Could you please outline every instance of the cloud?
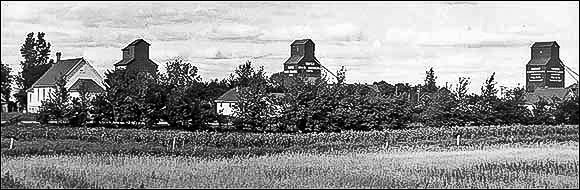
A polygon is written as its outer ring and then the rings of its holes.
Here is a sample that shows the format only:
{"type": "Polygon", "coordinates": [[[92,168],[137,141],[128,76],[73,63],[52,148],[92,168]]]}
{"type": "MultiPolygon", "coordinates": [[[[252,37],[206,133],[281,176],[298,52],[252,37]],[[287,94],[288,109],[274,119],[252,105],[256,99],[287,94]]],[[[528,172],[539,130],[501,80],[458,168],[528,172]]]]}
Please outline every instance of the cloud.
{"type": "Polygon", "coordinates": [[[363,33],[359,27],[353,24],[349,23],[342,23],[344,24],[339,24],[333,25],[326,27],[325,34],[320,36],[326,36],[326,39],[330,40],[341,41],[359,41],[363,40],[364,36],[363,33]]]}
{"type": "Polygon", "coordinates": [[[422,44],[423,46],[428,47],[446,47],[467,48],[476,48],[497,47],[525,47],[530,45],[531,43],[528,41],[506,40],[504,41],[486,41],[467,43],[444,43],[438,44],[432,43],[422,44]]]}
{"type": "Polygon", "coordinates": [[[230,53],[224,53],[220,50],[215,50],[215,52],[212,52],[209,57],[208,55],[206,58],[209,59],[228,59],[233,58],[233,55],[230,53]]]}
{"type": "Polygon", "coordinates": [[[242,24],[232,23],[227,24],[222,24],[212,27],[207,33],[207,38],[214,40],[254,40],[263,34],[259,28],[253,26],[242,24]]]}
{"type": "Polygon", "coordinates": [[[393,44],[402,44],[415,45],[423,47],[443,47],[466,48],[476,48],[499,47],[522,47],[530,45],[531,39],[538,36],[531,34],[525,36],[520,34],[501,32],[487,32],[480,30],[473,29],[469,26],[464,28],[456,27],[440,28],[435,31],[420,31],[408,29],[396,28],[387,29],[383,42],[393,44]]]}
{"type": "Polygon", "coordinates": [[[284,26],[275,27],[263,30],[262,35],[259,36],[258,40],[265,41],[286,41],[290,40],[310,38],[319,41],[347,42],[352,42],[366,40],[365,36],[360,27],[350,23],[340,23],[342,24],[337,24],[319,25],[315,26],[305,25],[284,26]]]}
{"type": "Polygon", "coordinates": [[[443,4],[450,5],[478,5],[478,3],[474,2],[443,2],[443,4]]]}

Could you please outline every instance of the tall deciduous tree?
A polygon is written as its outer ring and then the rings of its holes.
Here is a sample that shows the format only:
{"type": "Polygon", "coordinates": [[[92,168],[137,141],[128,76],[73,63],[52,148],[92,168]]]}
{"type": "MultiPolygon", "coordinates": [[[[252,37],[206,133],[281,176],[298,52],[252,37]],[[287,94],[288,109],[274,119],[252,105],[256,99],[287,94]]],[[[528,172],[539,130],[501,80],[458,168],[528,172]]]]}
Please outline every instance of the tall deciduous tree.
{"type": "Polygon", "coordinates": [[[207,90],[201,78],[198,74],[198,68],[181,58],[177,58],[166,63],[167,75],[164,80],[164,85],[166,88],[165,108],[163,110],[163,117],[172,127],[187,127],[192,130],[196,130],[206,126],[207,123],[212,114],[210,105],[210,100],[214,95],[207,90]]]}
{"type": "Polygon", "coordinates": [[[265,102],[269,99],[267,92],[268,84],[267,79],[263,70],[263,67],[255,68],[250,61],[247,61],[243,64],[239,65],[237,69],[234,71],[235,75],[231,75],[231,79],[235,87],[238,88],[240,102],[235,106],[235,112],[237,116],[233,121],[238,130],[242,130],[245,128],[250,128],[251,130],[267,128],[270,121],[264,116],[272,109],[270,105],[265,102]]]}
{"type": "Polygon", "coordinates": [[[4,64],[0,63],[1,67],[0,76],[1,88],[1,92],[2,96],[1,98],[7,101],[9,100],[10,94],[12,89],[12,85],[13,77],[10,73],[11,72],[11,68],[6,64],[4,64]]]}
{"type": "Polygon", "coordinates": [[[28,33],[24,43],[21,47],[20,52],[25,61],[21,61],[20,63],[22,70],[17,78],[17,82],[20,89],[14,96],[18,102],[20,107],[22,108],[26,107],[27,103],[26,98],[26,90],[30,88],[51,66],[54,60],[49,60],[50,50],[51,44],[44,39],[46,33],[39,32],[35,39],[34,33],[30,32],[32,33],[28,33]]]}

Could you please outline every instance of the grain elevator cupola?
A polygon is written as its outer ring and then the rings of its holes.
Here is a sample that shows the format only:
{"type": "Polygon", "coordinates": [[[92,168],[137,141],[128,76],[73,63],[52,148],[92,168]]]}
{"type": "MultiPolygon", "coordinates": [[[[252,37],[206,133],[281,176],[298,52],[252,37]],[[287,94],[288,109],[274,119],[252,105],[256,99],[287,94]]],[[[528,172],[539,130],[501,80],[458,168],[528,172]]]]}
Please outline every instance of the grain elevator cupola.
{"type": "Polygon", "coordinates": [[[554,41],[550,42],[537,42],[532,45],[531,50],[531,60],[527,63],[526,68],[526,91],[533,92],[537,88],[564,88],[564,76],[565,78],[564,68],[563,64],[559,57],[559,45],[554,41]]]}
{"type": "Polygon", "coordinates": [[[320,62],[316,59],[314,51],[315,51],[315,46],[314,42],[310,39],[302,39],[300,40],[296,40],[290,45],[291,49],[290,54],[291,56],[284,63],[284,73],[289,76],[304,76],[310,79],[316,79],[321,77],[321,67],[320,62]]]}

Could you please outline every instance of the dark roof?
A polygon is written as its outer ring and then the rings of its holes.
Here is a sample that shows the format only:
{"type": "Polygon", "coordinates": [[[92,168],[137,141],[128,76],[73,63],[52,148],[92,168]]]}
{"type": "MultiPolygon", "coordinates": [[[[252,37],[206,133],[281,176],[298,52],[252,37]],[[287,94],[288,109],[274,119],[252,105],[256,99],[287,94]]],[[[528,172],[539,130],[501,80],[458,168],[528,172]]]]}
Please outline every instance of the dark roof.
{"type": "MultiPolygon", "coordinates": [[[[132,59],[122,60],[114,64],[114,66],[125,66],[135,61],[135,60],[133,57],[132,59]]],[[[155,65],[158,65],[155,62],[149,59],[148,60],[149,62],[155,65]]]]}
{"type": "Polygon", "coordinates": [[[78,79],[69,89],[69,91],[80,91],[82,85],[84,85],[84,86],[88,92],[95,92],[97,93],[104,92],[104,89],[95,82],[94,80],[90,79],[78,79]]]}
{"type": "Polygon", "coordinates": [[[533,93],[527,93],[524,99],[528,104],[533,104],[539,101],[541,97],[547,100],[548,101],[552,101],[551,99],[552,97],[556,97],[560,99],[561,100],[565,99],[568,94],[570,91],[569,89],[561,88],[536,88],[533,93]]]}
{"type": "Polygon", "coordinates": [[[559,45],[555,42],[557,41],[553,41],[549,42],[535,42],[532,46],[532,48],[536,48],[549,47],[559,47],[559,45]]]}
{"type": "Polygon", "coordinates": [[[236,91],[239,89],[235,88],[232,88],[216,99],[216,101],[236,102],[239,100],[238,92],[236,91]]]}
{"type": "Polygon", "coordinates": [[[142,39],[138,39],[134,41],[124,48],[121,50],[125,50],[127,49],[131,46],[134,46],[142,42],[147,43],[145,44],[150,45],[149,43],[142,39]]]}
{"type": "Polygon", "coordinates": [[[84,58],[75,58],[77,59],[73,59],[61,60],[51,66],[32,86],[33,87],[38,86],[42,86],[55,85],[57,80],[62,76],[66,74],[70,71],[79,63],[85,60],[82,59],[84,58]]]}
{"type": "Polygon", "coordinates": [[[311,42],[313,43],[314,42],[310,39],[299,39],[301,40],[296,40],[290,45],[305,44],[310,41],[311,42]]]}
{"type": "Polygon", "coordinates": [[[122,66],[127,65],[135,59],[133,58],[131,59],[125,59],[121,60],[114,64],[114,66],[122,66]]]}
{"type": "Polygon", "coordinates": [[[549,57],[539,57],[531,59],[528,63],[528,65],[544,65],[548,64],[551,58],[549,57]]]}
{"type": "Polygon", "coordinates": [[[298,62],[299,62],[305,57],[300,55],[299,55],[296,55],[292,56],[285,61],[284,64],[284,65],[291,64],[298,64],[298,62]]]}

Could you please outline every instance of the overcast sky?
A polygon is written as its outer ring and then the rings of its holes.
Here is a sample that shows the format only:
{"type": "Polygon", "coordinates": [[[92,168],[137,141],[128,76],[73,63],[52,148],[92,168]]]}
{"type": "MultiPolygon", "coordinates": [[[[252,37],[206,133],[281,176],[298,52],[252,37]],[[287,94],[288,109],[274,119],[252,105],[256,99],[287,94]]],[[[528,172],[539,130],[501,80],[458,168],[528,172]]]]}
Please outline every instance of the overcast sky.
{"type": "MultiPolygon", "coordinates": [[[[579,2],[327,2],[127,2],[2,2],[1,60],[3,64],[8,64],[17,71],[21,70],[18,64],[21,59],[19,50],[28,32],[45,32],[47,40],[52,43],[52,53],[63,52],[63,59],[84,57],[102,74],[122,58],[121,49],[137,38],[142,38],[150,43],[150,58],[158,63],[163,72],[166,60],[178,56],[186,57],[198,67],[203,78],[223,78],[230,74],[238,64],[252,58],[257,65],[262,65],[269,74],[284,70],[282,64],[289,56],[289,45],[296,39],[311,38],[316,44],[316,56],[323,65],[334,71],[345,65],[347,69],[347,82],[358,82],[363,83],[384,80],[390,83],[407,82],[414,84],[422,83],[426,69],[434,66],[439,84],[456,83],[459,76],[472,77],[471,90],[477,91],[486,78],[495,72],[499,85],[512,86],[525,84],[525,64],[530,60],[530,46],[536,41],[557,41],[560,46],[560,57],[564,63],[578,72],[579,56],[579,2]]],[[[573,79],[567,75],[566,85],[573,84],[573,79]]]]}

